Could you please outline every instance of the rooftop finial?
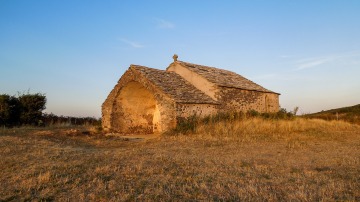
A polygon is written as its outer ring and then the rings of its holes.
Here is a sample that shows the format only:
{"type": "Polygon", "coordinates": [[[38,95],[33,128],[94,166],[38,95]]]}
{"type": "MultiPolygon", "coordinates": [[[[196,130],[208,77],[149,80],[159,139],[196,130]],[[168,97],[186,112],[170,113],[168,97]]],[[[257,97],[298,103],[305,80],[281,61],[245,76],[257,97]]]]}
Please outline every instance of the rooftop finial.
{"type": "Polygon", "coordinates": [[[174,61],[175,62],[176,62],[178,58],[178,55],[176,54],[175,53],[173,57],[174,61]]]}

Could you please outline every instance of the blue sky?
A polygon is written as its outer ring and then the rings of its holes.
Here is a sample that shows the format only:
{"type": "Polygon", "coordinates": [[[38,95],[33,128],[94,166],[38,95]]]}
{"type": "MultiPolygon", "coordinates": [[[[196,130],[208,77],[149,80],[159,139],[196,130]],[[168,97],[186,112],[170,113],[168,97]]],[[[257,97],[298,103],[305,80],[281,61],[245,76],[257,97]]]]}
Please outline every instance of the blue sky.
{"type": "Polygon", "coordinates": [[[172,61],[173,53],[179,54],[179,60],[226,69],[236,72],[271,90],[281,93],[280,100],[281,107],[291,110],[296,106],[300,107],[300,113],[309,113],[334,108],[360,104],[360,0],[316,0],[287,1],[283,0],[215,1],[119,1],[21,0],[0,0],[0,93],[15,95],[19,92],[45,93],[48,100],[46,112],[52,112],[58,115],[101,117],[101,105],[120,77],[131,63],[161,69],[165,69],[172,61]]]}

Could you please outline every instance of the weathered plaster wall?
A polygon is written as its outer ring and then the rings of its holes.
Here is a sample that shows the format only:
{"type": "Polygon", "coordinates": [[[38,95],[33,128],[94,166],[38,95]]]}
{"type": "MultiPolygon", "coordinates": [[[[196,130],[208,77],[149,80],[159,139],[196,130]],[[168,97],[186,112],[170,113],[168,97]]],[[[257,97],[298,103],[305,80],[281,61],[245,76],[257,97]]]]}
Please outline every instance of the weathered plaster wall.
{"type": "Polygon", "coordinates": [[[122,88],[117,98],[117,102],[120,106],[121,115],[125,118],[115,121],[114,125],[121,123],[121,128],[127,131],[142,131],[146,133],[152,133],[155,126],[157,128],[159,127],[160,117],[156,117],[156,119],[154,115],[156,110],[160,110],[156,107],[157,103],[152,93],[143,86],[138,82],[132,81],[122,88]]]}
{"type": "Polygon", "coordinates": [[[212,114],[216,114],[217,110],[217,105],[211,104],[189,104],[179,103],[176,105],[177,117],[181,117],[186,118],[191,116],[194,115],[201,117],[204,117],[212,114]]]}
{"type": "Polygon", "coordinates": [[[102,106],[103,118],[102,124],[104,129],[108,131],[113,131],[125,133],[136,133],[151,132],[152,127],[154,132],[161,131],[165,131],[176,126],[176,115],[175,102],[170,98],[159,90],[151,83],[139,73],[131,68],[125,72],[102,106]],[[140,106],[140,103],[148,103],[143,107],[131,107],[136,105],[140,106]],[[132,112],[139,112],[144,111],[138,115],[132,115],[132,112]],[[142,92],[141,95],[135,95],[138,90],[142,92]],[[138,101],[134,98],[130,98],[134,95],[140,100],[138,101]],[[130,96],[131,91],[135,93],[130,96]],[[137,83],[135,86],[133,82],[137,83]]]}
{"type": "Polygon", "coordinates": [[[279,109],[278,99],[279,95],[274,93],[266,93],[262,92],[245,90],[234,88],[224,87],[220,87],[219,93],[217,94],[220,105],[218,110],[222,112],[231,111],[241,111],[245,112],[251,110],[255,110],[259,112],[277,112],[279,109]]]}
{"type": "Polygon", "coordinates": [[[174,62],[168,67],[166,71],[169,71],[177,73],[190,83],[203,92],[215,100],[217,100],[216,96],[215,95],[218,91],[218,89],[214,84],[210,82],[200,75],[184,67],[176,62],[174,62]]]}
{"type": "Polygon", "coordinates": [[[278,112],[280,108],[279,101],[279,94],[271,93],[266,93],[265,96],[265,100],[266,112],[278,112]]]}

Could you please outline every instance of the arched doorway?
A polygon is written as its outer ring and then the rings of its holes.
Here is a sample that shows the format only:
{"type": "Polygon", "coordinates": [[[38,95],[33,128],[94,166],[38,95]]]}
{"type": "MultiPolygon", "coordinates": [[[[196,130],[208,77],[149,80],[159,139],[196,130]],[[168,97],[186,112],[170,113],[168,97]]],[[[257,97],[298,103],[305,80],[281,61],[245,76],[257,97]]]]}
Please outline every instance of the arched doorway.
{"type": "Polygon", "coordinates": [[[161,119],[159,107],[156,100],[155,101],[154,95],[141,84],[138,82],[132,81],[122,88],[116,100],[117,109],[116,116],[113,120],[113,126],[119,126],[113,128],[118,128],[119,131],[129,133],[151,133],[161,131],[160,123],[161,119]]]}

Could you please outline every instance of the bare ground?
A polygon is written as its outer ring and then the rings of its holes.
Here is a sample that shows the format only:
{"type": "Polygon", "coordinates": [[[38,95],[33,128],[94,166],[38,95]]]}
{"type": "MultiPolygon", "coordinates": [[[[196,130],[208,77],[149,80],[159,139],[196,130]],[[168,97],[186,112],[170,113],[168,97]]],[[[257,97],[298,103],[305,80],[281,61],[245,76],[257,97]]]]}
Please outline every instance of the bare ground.
{"type": "Polygon", "coordinates": [[[287,136],[249,135],[245,137],[217,136],[206,134],[199,134],[168,136],[165,135],[142,141],[130,141],[126,138],[113,136],[96,135],[81,131],[85,129],[72,130],[60,128],[56,129],[33,129],[29,128],[0,130],[0,201],[21,201],[25,200],[42,201],[58,200],[63,201],[131,201],[136,200],[147,201],[219,200],[236,201],[240,200],[305,201],[323,200],[328,201],[341,200],[360,201],[360,133],[359,126],[352,126],[324,132],[314,130],[299,132],[287,136]]]}

